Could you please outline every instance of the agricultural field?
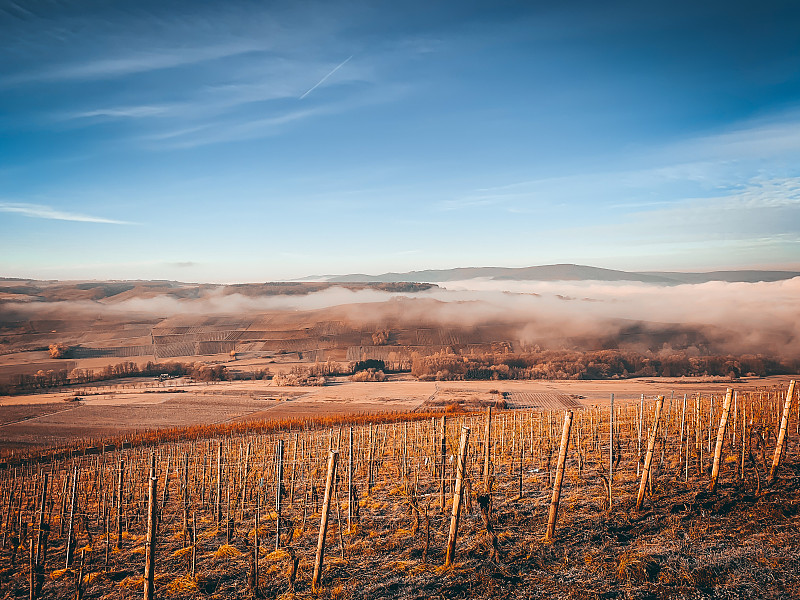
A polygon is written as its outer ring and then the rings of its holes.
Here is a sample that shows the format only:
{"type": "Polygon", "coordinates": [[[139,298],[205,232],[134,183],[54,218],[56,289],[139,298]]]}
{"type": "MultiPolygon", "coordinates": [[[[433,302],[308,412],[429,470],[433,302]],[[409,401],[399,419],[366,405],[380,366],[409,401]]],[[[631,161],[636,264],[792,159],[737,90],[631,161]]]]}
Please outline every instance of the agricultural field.
{"type": "MultiPolygon", "coordinates": [[[[730,383],[720,379],[663,378],[648,380],[606,381],[492,381],[447,382],[418,381],[409,375],[391,375],[385,382],[354,382],[345,377],[331,378],[327,385],[318,387],[282,387],[269,380],[198,383],[182,377],[160,381],[151,378],[128,378],[42,390],[34,394],[0,397],[0,456],[51,447],[65,446],[83,440],[132,435],[142,431],[253,420],[419,411],[443,411],[453,404],[466,411],[480,410],[489,405],[503,405],[510,409],[561,410],[608,404],[611,393],[615,394],[617,401],[632,401],[661,394],[682,396],[686,392],[721,393],[730,383]]],[[[786,384],[787,377],[748,378],[737,383],[738,389],[747,390],[786,384]]]]}
{"type": "MultiPolygon", "coordinates": [[[[76,450],[7,462],[0,474],[0,594],[7,598],[253,597],[278,598],[495,598],[793,598],[800,585],[800,452],[797,389],[786,382],[753,390],[690,391],[593,406],[463,412],[454,405],[446,412],[261,420],[146,432],[102,446],[75,445],[76,450]]],[[[511,390],[524,403],[551,399],[542,392],[511,390]]]]}

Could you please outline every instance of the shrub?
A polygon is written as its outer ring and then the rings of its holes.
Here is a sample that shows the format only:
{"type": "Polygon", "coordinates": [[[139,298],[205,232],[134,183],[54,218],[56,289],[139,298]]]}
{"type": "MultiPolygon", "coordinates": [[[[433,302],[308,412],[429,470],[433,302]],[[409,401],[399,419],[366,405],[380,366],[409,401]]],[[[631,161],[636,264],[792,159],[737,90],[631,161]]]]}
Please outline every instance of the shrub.
{"type": "Polygon", "coordinates": [[[351,381],[362,382],[373,381],[380,382],[385,381],[386,377],[384,371],[375,369],[369,369],[365,370],[362,370],[355,373],[350,377],[351,381]]]}
{"type": "Polygon", "coordinates": [[[49,353],[50,357],[55,359],[68,358],[71,353],[72,348],[65,344],[55,343],[49,345],[49,353]]]}
{"type": "Polygon", "coordinates": [[[366,359],[368,360],[359,361],[353,364],[352,370],[355,374],[360,371],[371,369],[376,370],[381,370],[381,371],[385,369],[385,361],[378,359],[366,359]]]}

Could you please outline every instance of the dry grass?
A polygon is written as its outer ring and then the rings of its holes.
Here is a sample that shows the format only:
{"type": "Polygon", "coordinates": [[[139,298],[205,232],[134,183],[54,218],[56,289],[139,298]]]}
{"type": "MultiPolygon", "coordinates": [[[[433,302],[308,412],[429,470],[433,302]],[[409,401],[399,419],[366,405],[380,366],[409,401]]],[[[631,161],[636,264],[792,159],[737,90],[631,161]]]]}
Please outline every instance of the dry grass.
{"type": "Polygon", "coordinates": [[[181,558],[191,554],[192,550],[193,550],[192,546],[188,546],[185,548],[181,548],[173,552],[172,555],[173,558],[181,558]]]}
{"type": "Polygon", "coordinates": [[[171,581],[166,587],[164,595],[168,597],[172,597],[177,596],[182,597],[191,596],[199,592],[196,578],[192,578],[190,575],[186,574],[171,581]]]}
{"type": "Polygon", "coordinates": [[[213,555],[215,559],[231,559],[240,557],[243,553],[234,546],[229,544],[224,544],[215,551],[213,555]]]}
{"type": "Polygon", "coordinates": [[[651,555],[644,554],[635,550],[630,550],[621,554],[617,561],[616,576],[619,581],[631,584],[641,585],[652,579],[659,569],[659,561],[651,555]]]}

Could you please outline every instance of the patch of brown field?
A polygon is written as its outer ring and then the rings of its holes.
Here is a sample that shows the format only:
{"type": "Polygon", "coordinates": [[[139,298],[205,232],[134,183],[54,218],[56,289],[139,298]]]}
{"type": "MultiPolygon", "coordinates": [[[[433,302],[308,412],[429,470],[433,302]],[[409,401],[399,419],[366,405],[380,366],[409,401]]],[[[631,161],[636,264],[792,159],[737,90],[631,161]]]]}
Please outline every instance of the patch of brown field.
{"type": "Polygon", "coordinates": [[[0,427],[30,420],[60,412],[72,408],[64,402],[56,403],[51,402],[45,403],[40,403],[31,403],[8,405],[0,405],[0,427]]]}
{"type": "Polygon", "coordinates": [[[27,352],[14,355],[4,356],[0,356],[0,382],[10,381],[15,375],[26,374],[33,374],[40,370],[46,371],[51,370],[65,370],[70,371],[77,366],[78,362],[73,360],[63,360],[50,359],[47,352],[27,352]]]}

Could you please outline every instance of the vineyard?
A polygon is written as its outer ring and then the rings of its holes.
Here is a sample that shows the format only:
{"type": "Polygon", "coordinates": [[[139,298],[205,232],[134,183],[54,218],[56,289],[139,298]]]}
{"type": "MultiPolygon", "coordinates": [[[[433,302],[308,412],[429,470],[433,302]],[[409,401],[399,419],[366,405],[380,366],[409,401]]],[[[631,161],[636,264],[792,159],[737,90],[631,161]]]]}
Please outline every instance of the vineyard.
{"type": "Polygon", "coordinates": [[[250,423],[185,431],[151,432],[142,439],[105,446],[100,441],[82,451],[6,464],[0,475],[0,597],[9,598],[389,598],[571,597],[576,598],[795,597],[800,586],[800,465],[797,452],[800,416],[793,382],[785,389],[658,397],[600,407],[548,410],[548,395],[520,394],[508,400],[519,409],[342,418],[328,428],[317,422],[250,423]]]}

